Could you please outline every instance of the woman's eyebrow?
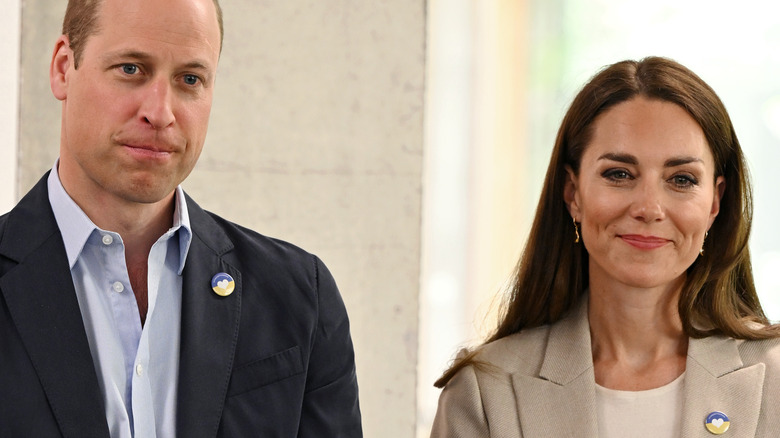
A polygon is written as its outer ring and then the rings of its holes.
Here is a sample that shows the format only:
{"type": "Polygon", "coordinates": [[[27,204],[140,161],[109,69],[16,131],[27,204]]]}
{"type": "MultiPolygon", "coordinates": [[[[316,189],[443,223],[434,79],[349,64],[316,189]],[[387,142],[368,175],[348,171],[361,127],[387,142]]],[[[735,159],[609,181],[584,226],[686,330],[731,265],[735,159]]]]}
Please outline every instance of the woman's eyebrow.
{"type": "MultiPolygon", "coordinates": [[[[630,154],[614,153],[606,153],[597,158],[600,160],[609,160],[634,165],[638,165],[639,163],[638,159],[634,156],[630,154]]],[[[696,162],[704,163],[701,158],[689,156],[682,156],[680,157],[675,157],[665,160],[664,167],[674,167],[696,162]]]]}
{"type": "Polygon", "coordinates": [[[665,162],[665,167],[674,167],[696,162],[704,163],[702,159],[697,157],[676,157],[670,159],[665,162]]]}
{"type": "Polygon", "coordinates": [[[605,153],[598,158],[598,160],[606,159],[607,160],[615,161],[627,164],[638,165],[638,159],[634,156],[629,154],[613,153],[605,153]]]}

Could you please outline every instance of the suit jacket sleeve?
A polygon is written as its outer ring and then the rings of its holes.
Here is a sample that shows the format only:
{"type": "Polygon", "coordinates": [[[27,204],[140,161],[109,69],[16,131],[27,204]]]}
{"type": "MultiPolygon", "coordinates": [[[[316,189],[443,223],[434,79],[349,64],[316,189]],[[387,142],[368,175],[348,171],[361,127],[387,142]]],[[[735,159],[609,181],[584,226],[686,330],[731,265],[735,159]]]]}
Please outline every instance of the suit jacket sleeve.
{"type": "Polygon", "coordinates": [[[431,438],[456,438],[489,437],[490,435],[481,396],[479,385],[475,371],[472,366],[467,366],[459,371],[447,384],[440,395],[439,402],[431,433],[431,438]]]}
{"type": "Polygon", "coordinates": [[[358,391],[354,361],[354,354],[346,310],[332,275],[318,258],[315,257],[318,313],[318,320],[311,348],[311,352],[299,432],[300,437],[320,436],[327,437],[362,437],[361,420],[358,399],[358,391]]]}

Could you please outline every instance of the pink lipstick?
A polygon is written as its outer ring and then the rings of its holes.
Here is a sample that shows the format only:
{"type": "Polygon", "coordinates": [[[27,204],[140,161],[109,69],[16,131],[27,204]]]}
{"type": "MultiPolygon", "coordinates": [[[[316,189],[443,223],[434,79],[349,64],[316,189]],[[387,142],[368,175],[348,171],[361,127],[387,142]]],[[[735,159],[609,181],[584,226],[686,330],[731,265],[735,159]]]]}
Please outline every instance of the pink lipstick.
{"type": "Polygon", "coordinates": [[[667,244],[669,240],[654,236],[650,236],[634,235],[627,234],[625,235],[621,235],[619,236],[623,241],[636,248],[646,250],[650,250],[659,248],[667,244]]]}

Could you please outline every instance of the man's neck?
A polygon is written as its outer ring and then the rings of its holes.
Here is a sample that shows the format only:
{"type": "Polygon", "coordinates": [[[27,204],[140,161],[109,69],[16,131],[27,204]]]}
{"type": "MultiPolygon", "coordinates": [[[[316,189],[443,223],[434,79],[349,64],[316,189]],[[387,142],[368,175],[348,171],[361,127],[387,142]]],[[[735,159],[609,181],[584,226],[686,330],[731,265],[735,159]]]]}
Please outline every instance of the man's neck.
{"type": "Polygon", "coordinates": [[[117,207],[115,211],[110,208],[103,208],[93,212],[88,211],[81,207],[94,223],[102,229],[117,232],[122,238],[125,249],[125,260],[129,278],[136,300],[142,326],[145,322],[148,310],[148,260],[151,249],[155,242],[172,226],[175,207],[175,192],[158,203],[150,204],[136,204],[130,209],[126,205],[117,207]]]}
{"type": "MultiPolygon", "coordinates": [[[[145,260],[153,244],[172,226],[175,206],[175,195],[173,191],[168,197],[154,204],[135,204],[107,202],[95,203],[85,203],[85,205],[79,205],[85,213],[99,228],[117,233],[122,237],[128,262],[132,260],[138,260],[142,255],[145,260]]],[[[78,205],[78,200],[74,199],[78,205]]]]}

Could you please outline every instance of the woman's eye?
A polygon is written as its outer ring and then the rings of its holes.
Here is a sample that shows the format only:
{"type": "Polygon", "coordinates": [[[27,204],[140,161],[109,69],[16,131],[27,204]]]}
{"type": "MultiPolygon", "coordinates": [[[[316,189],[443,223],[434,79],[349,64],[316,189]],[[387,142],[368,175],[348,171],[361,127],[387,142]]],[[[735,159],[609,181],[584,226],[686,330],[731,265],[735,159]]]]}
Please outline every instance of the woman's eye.
{"type": "Polygon", "coordinates": [[[603,173],[604,177],[611,180],[616,181],[626,180],[632,178],[629,172],[623,169],[610,169],[603,173]]]}
{"type": "Polygon", "coordinates": [[[692,187],[698,184],[695,178],[687,175],[675,175],[672,179],[673,183],[678,187],[685,188],[692,187]]]}
{"type": "Polygon", "coordinates": [[[131,64],[125,64],[121,66],[123,73],[127,74],[128,75],[133,75],[137,73],[138,71],[138,66],[131,64]]]}
{"type": "Polygon", "coordinates": [[[188,74],[184,75],[183,79],[186,84],[189,85],[195,85],[199,82],[199,78],[197,76],[188,74]]]}

